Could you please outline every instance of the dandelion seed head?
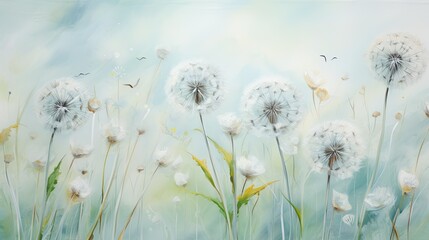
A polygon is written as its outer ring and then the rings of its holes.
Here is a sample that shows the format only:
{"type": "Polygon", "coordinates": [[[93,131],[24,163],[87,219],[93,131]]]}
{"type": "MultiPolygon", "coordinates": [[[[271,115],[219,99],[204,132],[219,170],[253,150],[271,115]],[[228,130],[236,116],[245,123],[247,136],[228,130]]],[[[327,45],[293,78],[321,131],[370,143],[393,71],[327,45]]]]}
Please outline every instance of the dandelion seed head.
{"type": "Polygon", "coordinates": [[[68,193],[71,201],[76,203],[84,201],[90,194],[91,193],[91,189],[88,183],[85,179],[81,177],[77,177],[77,178],[73,180],[70,184],[68,193]]]}
{"type": "Polygon", "coordinates": [[[177,186],[182,187],[186,186],[188,182],[189,176],[190,175],[186,174],[180,172],[176,172],[174,176],[174,179],[177,186]]]}
{"type": "Polygon", "coordinates": [[[395,198],[390,188],[386,187],[377,187],[370,193],[369,193],[365,199],[365,203],[368,210],[373,211],[381,210],[382,209],[391,207],[395,201],[395,198]]]}
{"type": "Polygon", "coordinates": [[[99,110],[99,109],[101,106],[101,101],[98,99],[94,97],[88,100],[88,102],[87,107],[90,112],[94,113],[99,110]]]}
{"type": "Polygon", "coordinates": [[[362,160],[364,157],[364,147],[358,131],[352,124],[344,121],[330,121],[332,122],[327,122],[313,129],[307,138],[307,144],[313,164],[313,168],[317,171],[328,171],[332,175],[342,179],[346,179],[352,177],[353,173],[359,170],[362,160]]]}
{"type": "Polygon", "coordinates": [[[405,194],[411,193],[415,189],[419,186],[419,182],[417,176],[411,173],[407,172],[403,170],[400,170],[398,176],[398,181],[400,185],[402,192],[405,194]]]}
{"type": "Polygon", "coordinates": [[[301,102],[301,98],[297,91],[289,84],[280,78],[274,77],[268,77],[270,78],[265,78],[252,84],[246,89],[242,98],[242,107],[244,114],[244,119],[246,124],[263,135],[271,135],[278,136],[290,132],[299,123],[302,118],[303,108],[301,102]]]}
{"type": "Polygon", "coordinates": [[[38,114],[47,127],[52,130],[56,129],[58,131],[75,129],[81,125],[87,120],[88,116],[86,109],[88,98],[86,91],[78,82],[70,78],[62,78],[46,84],[39,93],[38,102],[38,114]]]}
{"type": "Polygon", "coordinates": [[[406,86],[418,80],[424,72],[426,66],[425,59],[425,51],[419,41],[411,35],[400,33],[391,33],[393,34],[388,34],[377,40],[370,50],[369,55],[372,70],[374,71],[378,79],[382,80],[387,86],[398,87],[406,86]]]}
{"type": "Polygon", "coordinates": [[[242,125],[242,121],[236,114],[232,113],[227,113],[220,115],[217,117],[219,125],[220,125],[224,133],[229,134],[227,135],[235,136],[240,134],[242,125]]]}
{"type": "Polygon", "coordinates": [[[70,141],[70,149],[72,154],[74,158],[79,159],[79,158],[83,158],[90,155],[91,154],[93,150],[93,146],[81,144],[78,144],[73,141],[70,141]]]}
{"type": "Polygon", "coordinates": [[[343,211],[348,211],[352,209],[352,207],[349,202],[348,197],[348,195],[333,190],[332,203],[333,209],[340,212],[343,211]]]}
{"type": "Polygon", "coordinates": [[[158,147],[155,151],[153,155],[154,158],[156,163],[161,167],[166,167],[172,163],[172,158],[171,153],[168,148],[164,147],[158,147]]]}
{"type": "Polygon", "coordinates": [[[237,167],[240,173],[245,177],[251,179],[265,173],[265,168],[259,161],[255,156],[250,156],[244,157],[246,156],[242,156],[238,159],[237,163],[237,167]]]}
{"type": "Polygon", "coordinates": [[[114,144],[118,143],[124,139],[126,135],[126,133],[125,129],[121,126],[117,124],[115,124],[111,122],[111,123],[106,124],[104,127],[104,134],[109,144],[114,144]]]}
{"type": "Polygon", "coordinates": [[[166,86],[166,93],[171,104],[175,104],[188,111],[197,111],[201,113],[206,113],[215,110],[223,99],[224,90],[223,89],[223,83],[220,78],[218,70],[212,66],[202,62],[193,61],[191,62],[187,62],[180,64],[172,70],[170,77],[166,86]]]}

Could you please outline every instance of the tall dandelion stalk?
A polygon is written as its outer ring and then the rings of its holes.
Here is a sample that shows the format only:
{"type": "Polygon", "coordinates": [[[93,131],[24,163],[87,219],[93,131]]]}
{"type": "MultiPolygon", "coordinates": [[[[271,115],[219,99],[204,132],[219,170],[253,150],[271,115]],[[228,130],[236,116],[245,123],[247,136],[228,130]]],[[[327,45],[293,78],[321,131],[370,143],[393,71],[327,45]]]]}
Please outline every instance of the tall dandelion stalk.
{"type": "Polygon", "coordinates": [[[208,140],[203,118],[203,114],[215,110],[223,98],[223,83],[220,78],[218,71],[210,65],[196,61],[191,61],[180,64],[173,69],[166,87],[166,92],[171,103],[177,105],[186,111],[193,112],[197,111],[204,136],[204,141],[209,156],[211,168],[212,167],[216,191],[220,198],[225,212],[229,238],[233,239],[232,227],[226,200],[218,177],[208,140]]]}
{"type": "MultiPolygon", "coordinates": [[[[301,98],[294,88],[282,78],[274,77],[270,77],[259,80],[247,87],[242,98],[242,106],[245,116],[247,124],[262,135],[267,135],[275,137],[276,142],[279,152],[286,189],[286,193],[289,201],[293,203],[292,195],[289,180],[288,172],[284,156],[280,144],[279,136],[286,134],[292,131],[301,120],[303,111],[301,103],[301,98]]],[[[292,219],[293,211],[292,206],[290,206],[289,219],[291,226],[289,233],[289,238],[292,238],[293,223],[292,219]]]]}
{"type": "Polygon", "coordinates": [[[85,89],[79,84],[72,79],[68,78],[64,78],[48,83],[41,91],[38,98],[39,104],[38,114],[47,127],[52,131],[48,147],[48,154],[44,174],[44,183],[46,187],[43,192],[42,202],[38,235],[38,239],[42,239],[44,227],[44,218],[48,195],[47,189],[49,168],[51,159],[51,149],[56,132],[75,129],[84,123],[87,118],[87,112],[84,110],[88,100],[85,89]]]}
{"type": "Polygon", "coordinates": [[[328,202],[330,194],[330,189],[331,175],[341,179],[351,178],[355,172],[359,170],[362,160],[364,157],[364,150],[362,141],[359,136],[358,130],[354,126],[347,122],[341,121],[330,121],[332,122],[327,122],[317,127],[311,131],[307,139],[307,143],[312,161],[313,161],[313,169],[317,171],[327,171],[327,179],[323,220],[323,226],[322,239],[325,239],[326,235],[326,228],[328,208],[328,202]]]}
{"type": "MultiPolygon", "coordinates": [[[[382,116],[381,131],[377,149],[375,164],[374,170],[369,181],[365,196],[366,197],[373,186],[374,181],[376,177],[384,139],[386,115],[386,111],[388,102],[388,97],[390,88],[399,87],[405,87],[420,79],[425,69],[424,50],[419,41],[413,37],[406,34],[393,33],[385,36],[376,41],[376,42],[371,49],[369,55],[372,69],[379,80],[383,81],[386,86],[382,116]]],[[[363,205],[360,214],[358,230],[358,237],[359,239],[365,213],[365,205],[363,205]]]]}

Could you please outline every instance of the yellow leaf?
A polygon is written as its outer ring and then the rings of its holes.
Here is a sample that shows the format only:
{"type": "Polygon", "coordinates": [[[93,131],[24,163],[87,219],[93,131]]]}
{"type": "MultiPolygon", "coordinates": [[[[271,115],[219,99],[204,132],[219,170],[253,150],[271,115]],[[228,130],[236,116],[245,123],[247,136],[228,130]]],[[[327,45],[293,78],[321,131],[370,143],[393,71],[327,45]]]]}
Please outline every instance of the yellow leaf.
{"type": "Polygon", "coordinates": [[[3,144],[9,139],[11,130],[15,128],[18,128],[18,124],[16,123],[2,130],[0,134],[0,144],[3,144]]]}
{"type": "Polygon", "coordinates": [[[199,159],[195,156],[191,154],[192,158],[198,165],[202,170],[204,173],[206,177],[214,188],[216,189],[216,187],[213,180],[212,176],[204,160],[201,160],[199,159]]]}
{"type": "Polygon", "coordinates": [[[238,200],[237,207],[239,210],[242,205],[246,205],[250,199],[252,197],[257,194],[258,194],[268,186],[277,181],[271,181],[259,187],[254,188],[254,184],[253,184],[246,189],[243,194],[239,196],[237,200],[238,200]]]}

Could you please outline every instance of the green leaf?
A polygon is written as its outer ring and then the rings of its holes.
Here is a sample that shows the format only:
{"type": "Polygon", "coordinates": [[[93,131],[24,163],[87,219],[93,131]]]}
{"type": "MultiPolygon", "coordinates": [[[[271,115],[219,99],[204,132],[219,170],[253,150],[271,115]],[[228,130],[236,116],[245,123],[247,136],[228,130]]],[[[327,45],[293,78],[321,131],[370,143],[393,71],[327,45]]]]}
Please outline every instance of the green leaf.
{"type": "Polygon", "coordinates": [[[298,218],[300,226],[300,233],[302,239],[303,230],[303,226],[302,215],[300,211],[286,196],[282,193],[283,196],[290,205],[291,205],[295,212],[298,218]]]}
{"type": "Polygon", "coordinates": [[[201,160],[199,159],[195,156],[191,154],[192,158],[198,165],[202,170],[204,173],[204,174],[212,186],[217,190],[217,189],[212,176],[204,160],[201,160]]]}
{"type": "MultiPolygon", "coordinates": [[[[232,185],[232,189],[235,189],[234,186],[235,185],[234,180],[234,174],[233,157],[231,153],[224,148],[213,139],[211,137],[207,136],[208,140],[213,144],[219,153],[219,155],[220,153],[227,164],[229,168],[230,181],[232,185]]],[[[195,130],[201,132],[202,134],[202,130],[198,129],[195,129],[195,130]]]]}
{"type": "Polygon", "coordinates": [[[55,187],[58,182],[58,177],[59,177],[61,173],[60,170],[60,166],[62,162],[62,160],[61,160],[54,169],[52,173],[49,175],[48,180],[46,191],[47,193],[47,199],[48,199],[50,195],[55,188],[55,187]]]}
{"type": "Polygon", "coordinates": [[[193,194],[197,196],[200,196],[209,201],[213,203],[217,206],[224,217],[226,220],[226,215],[225,210],[222,203],[217,199],[197,192],[191,192],[189,193],[193,194]]]}
{"type": "Polygon", "coordinates": [[[245,205],[249,202],[250,198],[257,194],[258,194],[268,186],[277,181],[271,181],[259,187],[255,188],[254,189],[254,184],[253,184],[246,189],[242,195],[238,196],[237,209],[238,211],[241,207],[241,206],[245,205]]]}

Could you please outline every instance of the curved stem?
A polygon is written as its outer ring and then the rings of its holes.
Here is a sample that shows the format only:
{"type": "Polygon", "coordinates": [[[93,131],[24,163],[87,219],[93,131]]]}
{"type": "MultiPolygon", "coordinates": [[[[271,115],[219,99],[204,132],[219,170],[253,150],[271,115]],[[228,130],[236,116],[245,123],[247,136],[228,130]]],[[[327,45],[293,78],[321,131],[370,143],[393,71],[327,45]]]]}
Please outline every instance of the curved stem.
{"type": "Polygon", "coordinates": [[[55,239],[58,239],[60,235],[61,231],[62,233],[62,228],[64,224],[64,222],[69,211],[71,207],[71,203],[68,203],[68,204],[61,218],[58,228],[57,233],[55,239]]]}
{"type": "Polygon", "coordinates": [[[223,204],[223,205],[225,212],[229,233],[229,239],[233,239],[231,222],[227,205],[226,200],[223,193],[216,170],[209,145],[208,140],[206,139],[208,139],[205,128],[201,112],[199,112],[199,116],[201,124],[203,130],[204,138],[209,157],[212,168],[215,181],[216,188],[219,195],[223,204]]]}
{"type": "Polygon", "coordinates": [[[238,239],[238,218],[237,199],[237,168],[235,152],[234,144],[234,140],[232,135],[230,135],[231,144],[232,152],[233,172],[233,184],[232,188],[233,194],[233,225],[232,223],[233,238],[236,240],[238,239]]]}
{"type": "Polygon", "coordinates": [[[16,218],[17,234],[18,240],[22,239],[21,238],[22,224],[20,211],[18,202],[12,185],[10,179],[8,172],[8,163],[5,162],[5,176],[8,186],[11,196],[13,205],[15,210],[16,218]]]}
{"type": "Polygon", "coordinates": [[[395,227],[396,221],[398,217],[400,209],[402,206],[404,199],[405,194],[403,193],[402,193],[400,201],[397,209],[395,213],[395,214],[392,224],[392,228],[391,232],[390,239],[393,239],[393,235],[395,231],[395,227]]]}
{"type": "MultiPolygon", "coordinates": [[[[103,165],[101,183],[101,204],[103,204],[103,202],[105,199],[105,171],[107,159],[112,145],[113,144],[109,143],[105,156],[103,165]]],[[[101,231],[102,223],[102,214],[101,212],[100,219],[100,229],[101,231]]]]}
{"type": "MultiPolygon", "coordinates": [[[[386,113],[387,106],[388,100],[389,87],[387,87],[385,93],[384,103],[382,116],[381,131],[381,132],[378,145],[374,170],[369,181],[367,189],[365,193],[364,198],[365,199],[369,193],[370,189],[372,188],[375,178],[377,174],[378,167],[381,154],[381,151],[383,143],[385,131],[386,113]]],[[[364,218],[365,212],[366,214],[366,209],[365,204],[362,204],[361,212],[360,215],[359,219],[357,236],[359,240],[360,239],[360,235],[364,218]]]]}
{"type": "MultiPolygon", "coordinates": [[[[281,160],[283,173],[287,190],[287,195],[288,199],[292,204],[293,202],[293,200],[291,195],[290,184],[289,182],[287,169],[283,153],[281,149],[279,139],[277,135],[276,137],[276,141],[277,145],[281,160]]],[[[293,238],[292,237],[292,230],[294,229],[294,225],[292,221],[293,210],[291,205],[289,203],[289,220],[290,224],[289,239],[293,238]]]]}
{"type": "Polygon", "coordinates": [[[46,210],[47,198],[47,185],[49,169],[50,161],[51,149],[54,137],[57,129],[55,127],[51,135],[48,147],[48,153],[47,160],[45,168],[44,177],[44,181],[45,187],[43,190],[42,210],[41,212],[40,219],[38,237],[38,239],[41,240],[43,236],[43,232],[44,228],[43,224],[44,220],[44,215],[46,210]]]}
{"type": "Polygon", "coordinates": [[[246,177],[242,187],[241,194],[241,196],[244,192],[244,190],[248,180],[248,178],[246,177]]]}
{"type": "Polygon", "coordinates": [[[33,239],[34,219],[35,221],[36,211],[37,211],[36,209],[38,194],[39,190],[38,192],[39,184],[40,174],[38,171],[37,176],[36,185],[35,190],[36,190],[35,194],[33,207],[32,214],[31,224],[30,229],[30,233],[29,238],[32,239],[33,239]]]}
{"type": "Polygon", "coordinates": [[[328,173],[326,189],[325,194],[325,207],[323,219],[323,231],[322,240],[325,239],[326,231],[326,222],[328,210],[328,202],[330,190],[330,176],[331,178],[330,172],[328,173]]]}

